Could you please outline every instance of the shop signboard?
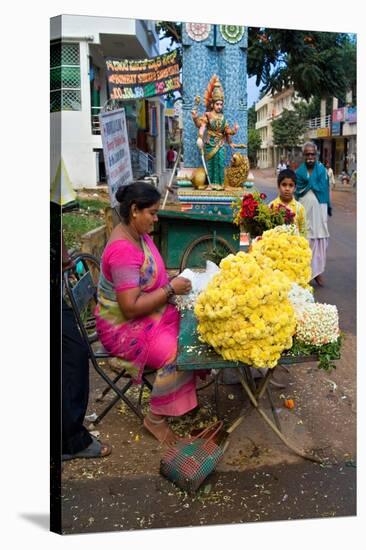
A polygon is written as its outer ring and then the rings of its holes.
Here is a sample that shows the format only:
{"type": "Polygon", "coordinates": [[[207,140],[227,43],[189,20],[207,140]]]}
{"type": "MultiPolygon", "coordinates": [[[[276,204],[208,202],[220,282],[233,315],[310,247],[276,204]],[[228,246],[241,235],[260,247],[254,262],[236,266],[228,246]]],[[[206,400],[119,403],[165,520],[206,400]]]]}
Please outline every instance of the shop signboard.
{"type": "Polygon", "coordinates": [[[117,110],[106,112],[100,114],[100,124],[103,149],[110,198],[112,207],[118,206],[118,202],[115,198],[115,193],[119,187],[131,183],[133,179],[128,138],[125,111],[124,109],[117,109],[117,110]]]}
{"type": "Polygon", "coordinates": [[[332,134],[333,136],[337,136],[341,135],[341,123],[339,122],[332,122],[332,134]]]}
{"type": "Polygon", "coordinates": [[[344,122],[344,114],[345,110],[344,108],[341,108],[333,110],[332,119],[333,122],[344,122]]]}
{"type": "Polygon", "coordinates": [[[166,99],[165,104],[165,116],[168,117],[174,117],[175,114],[174,103],[172,99],[166,99]]]}
{"type": "Polygon", "coordinates": [[[345,120],[349,123],[356,123],[357,121],[357,108],[355,107],[348,107],[346,110],[345,120]]]}
{"type": "Polygon", "coordinates": [[[142,99],[166,94],[180,89],[181,85],[180,79],[181,59],[180,49],[178,48],[169,52],[151,59],[139,60],[134,60],[110,58],[105,59],[106,65],[107,77],[110,99],[119,100],[142,99]]]}
{"type": "Polygon", "coordinates": [[[318,128],[316,133],[317,135],[317,137],[328,137],[330,133],[329,128],[327,127],[325,128],[318,128]]]}

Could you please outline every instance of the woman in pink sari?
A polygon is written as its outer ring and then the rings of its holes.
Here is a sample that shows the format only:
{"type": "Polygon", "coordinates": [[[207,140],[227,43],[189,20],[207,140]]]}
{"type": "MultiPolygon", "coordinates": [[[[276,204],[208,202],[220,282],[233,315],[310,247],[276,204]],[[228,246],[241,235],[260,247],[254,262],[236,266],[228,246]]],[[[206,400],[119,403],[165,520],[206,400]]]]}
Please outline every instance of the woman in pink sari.
{"type": "Polygon", "coordinates": [[[197,406],[196,379],[194,372],[177,372],[174,363],[177,352],[177,345],[179,330],[179,312],[170,301],[175,294],[187,294],[191,289],[191,283],[188,279],[178,276],[169,281],[162,258],[149,235],[152,231],[159,207],[160,193],[150,183],[139,182],[117,189],[116,198],[120,204],[120,214],[122,221],[113,230],[102,256],[96,313],[97,329],[101,342],[108,352],[125,360],[130,364],[130,374],[135,382],[139,383],[145,366],[157,370],[150,401],[150,409],[144,420],[144,426],[156,439],[169,445],[173,443],[177,437],[167,423],[166,416],[181,416],[197,406]]]}

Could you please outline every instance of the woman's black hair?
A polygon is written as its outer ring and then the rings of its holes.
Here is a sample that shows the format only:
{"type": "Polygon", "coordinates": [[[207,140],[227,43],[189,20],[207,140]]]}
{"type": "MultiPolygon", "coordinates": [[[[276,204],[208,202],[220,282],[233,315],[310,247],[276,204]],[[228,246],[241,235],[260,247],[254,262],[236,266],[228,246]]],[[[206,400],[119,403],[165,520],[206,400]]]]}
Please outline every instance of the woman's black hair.
{"type": "Polygon", "coordinates": [[[130,220],[132,206],[136,205],[137,209],[141,210],[145,208],[148,208],[155,204],[160,200],[161,196],[160,192],[151,184],[146,182],[134,182],[134,183],[124,186],[119,187],[115,195],[116,199],[120,204],[119,209],[120,216],[127,225],[130,220]]]}
{"type": "Polygon", "coordinates": [[[296,174],[293,170],[289,169],[285,169],[281,171],[280,171],[278,175],[277,182],[278,187],[282,181],[286,178],[287,178],[291,179],[294,183],[296,186],[296,178],[297,178],[296,174]]]}

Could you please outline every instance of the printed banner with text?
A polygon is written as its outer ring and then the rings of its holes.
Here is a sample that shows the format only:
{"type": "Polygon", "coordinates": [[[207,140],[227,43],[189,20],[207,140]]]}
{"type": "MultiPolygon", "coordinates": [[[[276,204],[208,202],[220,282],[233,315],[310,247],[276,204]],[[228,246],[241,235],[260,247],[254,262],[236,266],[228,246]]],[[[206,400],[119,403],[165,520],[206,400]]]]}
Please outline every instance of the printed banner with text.
{"type": "Polygon", "coordinates": [[[128,139],[125,112],[124,108],[99,114],[104,157],[111,203],[112,207],[118,206],[118,202],[115,198],[115,193],[119,187],[131,183],[133,178],[128,139]]]}
{"type": "Polygon", "coordinates": [[[180,89],[181,85],[180,79],[181,57],[180,48],[170,52],[151,59],[139,60],[124,60],[112,58],[106,58],[107,77],[110,99],[118,100],[139,99],[152,97],[162,95],[180,89]]]}

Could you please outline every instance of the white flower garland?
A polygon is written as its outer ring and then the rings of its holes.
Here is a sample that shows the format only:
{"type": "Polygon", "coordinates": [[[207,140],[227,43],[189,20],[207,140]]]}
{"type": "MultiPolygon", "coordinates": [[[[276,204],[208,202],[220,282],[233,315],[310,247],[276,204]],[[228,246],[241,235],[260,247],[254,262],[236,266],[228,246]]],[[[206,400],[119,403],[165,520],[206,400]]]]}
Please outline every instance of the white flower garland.
{"type": "Polygon", "coordinates": [[[333,305],[317,303],[307,303],[296,309],[295,310],[297,320],[296,333],[297,339],[307,344],[318,346],[334,342],[338,339],[340,333],[339,326],[339,319],[337,307],[333,305]]]}

